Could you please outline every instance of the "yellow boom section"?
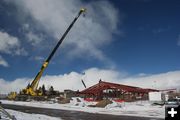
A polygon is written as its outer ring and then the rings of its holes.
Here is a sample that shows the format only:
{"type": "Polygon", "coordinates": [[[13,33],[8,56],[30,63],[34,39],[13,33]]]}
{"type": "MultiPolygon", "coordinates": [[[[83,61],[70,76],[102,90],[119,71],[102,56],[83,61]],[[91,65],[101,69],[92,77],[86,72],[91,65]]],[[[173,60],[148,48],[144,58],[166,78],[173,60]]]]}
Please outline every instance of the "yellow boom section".
{"type": "Polygon", "coordinates": [[[42,66],[40,71],[39,71],[37,75],[33,81],[30,86],[34,92],[35,91],[36,91],[38,87],[39,81],[45,69],[48,65],[48,62],[44,62],[42,66]]]}

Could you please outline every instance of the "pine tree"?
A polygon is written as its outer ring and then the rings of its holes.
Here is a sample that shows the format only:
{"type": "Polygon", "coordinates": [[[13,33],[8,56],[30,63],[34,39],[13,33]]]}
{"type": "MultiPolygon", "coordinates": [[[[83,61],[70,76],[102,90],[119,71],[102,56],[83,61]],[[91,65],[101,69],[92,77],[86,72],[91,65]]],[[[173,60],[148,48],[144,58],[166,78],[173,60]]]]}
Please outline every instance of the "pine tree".
{"type": "Polygon", "coordinates": [[[45,95],[46,93],[45,85],[43,83],[42,88],[42,94],[45,95]]]}

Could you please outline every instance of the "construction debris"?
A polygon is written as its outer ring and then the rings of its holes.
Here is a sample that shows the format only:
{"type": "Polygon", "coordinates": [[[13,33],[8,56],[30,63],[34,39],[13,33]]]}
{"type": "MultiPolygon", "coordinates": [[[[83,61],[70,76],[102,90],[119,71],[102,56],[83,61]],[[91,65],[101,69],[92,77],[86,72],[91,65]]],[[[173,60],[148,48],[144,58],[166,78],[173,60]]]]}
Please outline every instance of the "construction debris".
{"type": "Polygon", "coordinates": [[[102,100],[98,102],[95,106],[95,107],[99,107],[103,108],[107,106],[108,104],[112,104],[113,102],[111,100],[107,99],[103,100],[102,100]]]}
{"type": "Polygon", "coordinates": [[[57,98],[59,104],[65,104],[70,103],[70,100],[72,99],[68,98],[58,97],[60,98],[57,98]]]}

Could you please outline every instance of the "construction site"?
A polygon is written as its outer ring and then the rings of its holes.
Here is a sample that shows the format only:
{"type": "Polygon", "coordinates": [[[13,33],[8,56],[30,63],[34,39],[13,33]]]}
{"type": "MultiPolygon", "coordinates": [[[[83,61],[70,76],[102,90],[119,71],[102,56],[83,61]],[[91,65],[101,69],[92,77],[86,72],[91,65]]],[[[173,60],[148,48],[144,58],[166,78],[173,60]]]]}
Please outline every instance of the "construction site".
{"type": "MultiPolygon", "coordinates": [[[[180,105],[180,93],[177,88],[173,88],[163,89],[156,87],[151,87],[147,88],[141,87],[137,85],[130,85],[121,83],[121,79],[120,81],[115,83],[110,81],[99,78],[93,86],[87,86],[86,81],[80,79],[83,90],[74,90],[70,88],[67,88],[62,91],[57,90],[52,86],[46,88],[44,84],[41,87],[39,84],[44,72],[50,63],[53,57],[56,57],[54,53],[58,54],[57,52],[58,48],[62,45],[63,41],[71,30],[78,19],[86,14],[86,8],[81,8],[78,13],[67,28],[65,32],[56,44],[42,64],[42,65],[33,80],[29,84],[19,91],[12,91],[8,94],[0,93],[0,119],[5,120],[31,120],[29,119],[37,120],[41,119],[46,120],[50,119],[55,120],[68,120],[85,119],[89,120],[96,119],[109,120],[107,119],[140,120],[161,120],[165,118],[165,108],[167,103],[171,100],[175,100],[179,101],[177,105],[180,105]],[[40,118],[39,115],[43,115],[40,118]]],[[[78,21],[82,23],[84,19],[78,21]]]]}
{"type": "MultiPolygon", "coordinates": [[[[85,90],[80,91],[64,90],[64,92],[62,92],[54,90],[53,86],[50,87],[49,90],[46,90],[44,85],[40,86],[39,87],[39,82],[44,71],[47,67],[55,53],[59,47],[62,43],[66,36],[73,26],[74,24],[80,16],[80,15],[85,13],[86,9],[82,8],[69,26],[56,45],[50,54],[42,65],[40,70],[37,74],[32,82],[28,84],[26,88],[22,89],[19,93],[15,92],[12,92],[8,94],[7,99],[11,100],[20,101],[31,101],[35,100],[40,101],[46,101],[57,98],[59,103],[69,103],[73,96],[74,97],[79,97],[79,96],[87,100],[97,101],[106,100],[112,99],[118,101],[123,101],[130,102],[138,100],[148,100],[148,93],[151,92],[159,92],[159,90],[152,89],[148,88],[142,88],[134,86],[130,86],[121,84],[117,84],[103,81],[100,78],[99,83],[88,88],[86,88],[86,85],[82,79],[82,84],[84,85],[85,89],[85,90]]],[[[6,100],[6,97],[2,97],[6,100]]]]}
{"type": "MultiPolygon", "coordinates": [[[[66,90],[62,93],[59,92],[54,90],[53,86],[50,87],[49,90],[46,90],[44,85],[39,87],[39,82],[44,71],[47,67],[50,61],[68,33],[73,26],[74,24],[81,14],[85,14],[83,13],[87,10],[83,8],[82,8],[67,29],[50,54],[43,64],[40,70],[35,77],[33,81],[29,84],[28,84],[26,88],[22,89],[19,93],[15,92],[13,92],[9,93],[7,97],[10,100],[21,101],[25,101],[38,100],[36,101],[48,100],[61,96],[63,93],[63,98],[67,98],[76,97],[83,95],[83,96],[88,97],[89,95],[93,95],[90,97],[93,97],[93,100],[103,100],[105,96],[109,98],[119,98],[126,99],[129,101],[134,99],[132,98],[135,98],[141,96],[142,96],[144,100],[145,99],[149,98],[147,96],[148,92],[153,91],[157,91],[155,90],[145,89],[129,86],[115,84],[111,83],[101,82],[101,79],[98,84],[91,87],[87,89],[80,92],[75,92],[70,90],[66,90]],[[105,90],[106,92],[106,93],[104,92],[105,90]]],[[[85,84],[82,80],[84,87],[85,85],[85,84]]]]}

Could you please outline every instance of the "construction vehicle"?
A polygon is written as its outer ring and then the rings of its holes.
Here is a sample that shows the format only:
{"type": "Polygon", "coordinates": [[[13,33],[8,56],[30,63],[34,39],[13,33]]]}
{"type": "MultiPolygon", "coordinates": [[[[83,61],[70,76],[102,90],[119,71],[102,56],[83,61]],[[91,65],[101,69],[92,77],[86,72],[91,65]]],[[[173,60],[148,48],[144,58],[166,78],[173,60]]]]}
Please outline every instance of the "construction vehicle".
{"type": "Polygon", "coordinates": [[[34,79],[31,83],[32,84],[28,84],[28,85],[25,89],[21,90],[19,94],[15,94],[13,91],[12,94],[9,94],[8,98],[12,100],[20,100],[24,101],[30,98],[34,99],[39,98],[37,99],[42,98],[43,98],[42,95],[43,97],[42,91],[37,89],[38,87],[39,82],[42,75],[44,71],[47,67],[50,61],[57,50],[58,48],[61,44],[66,36],[73,26],[75,22],[76,22],[80,15],[84,13],[87,10],[83,8],[81,9],[80,10],[78,14],[74,19],[65,32],[62,36],[61,38],[56,45],[48,57],[43,64],[40,70],[34,79]]]}
{"type": "Polygon", "coordinates": [[[7,97],[8,97],[9,100],[14,100],[17,95],[17,92],[10,92],[7,97]]]}

